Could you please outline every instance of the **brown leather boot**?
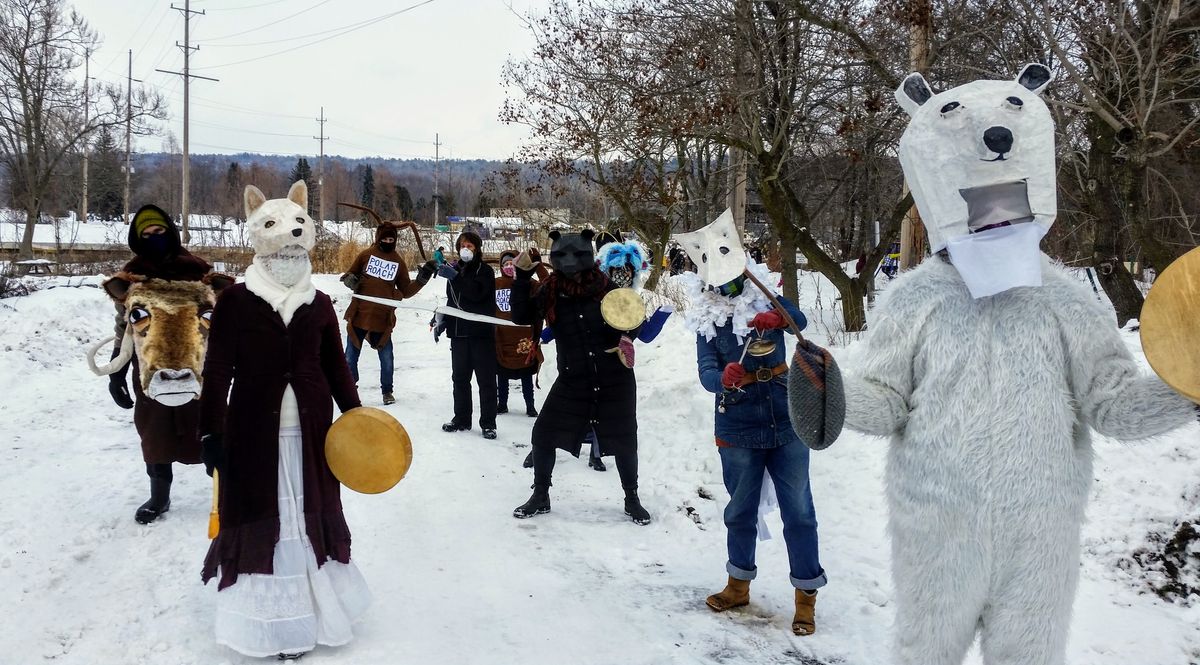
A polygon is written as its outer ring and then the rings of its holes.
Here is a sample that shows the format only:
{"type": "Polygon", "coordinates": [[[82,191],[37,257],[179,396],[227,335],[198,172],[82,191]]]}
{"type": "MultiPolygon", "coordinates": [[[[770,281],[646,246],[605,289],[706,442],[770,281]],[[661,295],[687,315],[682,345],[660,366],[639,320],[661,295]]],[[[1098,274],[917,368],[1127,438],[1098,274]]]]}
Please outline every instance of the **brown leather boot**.
{"type": "Polygon", "coordinates": [[[800,589],[795,589],[795,613],[792,625],[793,634],[800,636],[812,635],[815,631],[815,605],[817,595],[816,591],[807,592],[800,589]]]}
{"type": "Polygon", "coordinates": [[[706,599],[706,603],[712,610],[720,612],[749,604],[749,580],[741,580],[729,577],[726,587],[719,593],[711,595],[706,599]]]}

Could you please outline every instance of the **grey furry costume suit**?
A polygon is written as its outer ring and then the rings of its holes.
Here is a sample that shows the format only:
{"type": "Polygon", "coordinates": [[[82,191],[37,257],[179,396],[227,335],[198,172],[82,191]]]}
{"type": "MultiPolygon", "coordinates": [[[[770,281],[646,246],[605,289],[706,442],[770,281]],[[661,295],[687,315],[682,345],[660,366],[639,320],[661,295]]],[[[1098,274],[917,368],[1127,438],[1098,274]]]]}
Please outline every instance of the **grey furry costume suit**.
{"type": "Polygon", "coordinates": [[[1104,307],[1060,267],[1043,258],[1044,287],[1020,287],[987,298],[973,299],[955,267],[935,256],[891,284],[875,310],[862,363],[846,381],[847,427],[890,438],[886,477],[897,606],[897,662],[904,665],[955,665],[960,663],[980,627],[984,660],[989,665],[1057,665],[1063,662],[1079,563],[1079,537],[1092,477],[1091,429],[1115,439],[1135,439],[1159,435],[1195,419],[1193,406],[1156,378],[1140,372],[1104,307]]]}

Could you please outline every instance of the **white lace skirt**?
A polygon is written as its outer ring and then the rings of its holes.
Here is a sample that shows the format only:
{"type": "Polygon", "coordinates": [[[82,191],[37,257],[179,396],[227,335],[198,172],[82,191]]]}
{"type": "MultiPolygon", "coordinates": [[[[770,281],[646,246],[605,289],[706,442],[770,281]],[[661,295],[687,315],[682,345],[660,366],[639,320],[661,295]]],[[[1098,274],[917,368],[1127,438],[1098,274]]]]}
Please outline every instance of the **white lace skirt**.
{"type": "Polygon", "coordinates": [[[249,656],[260,657],[311,651],[318,644],[336,646],[348,643],[352,638],[351,624],[369,605],[371,597],[364,579],[353,562],[346,564],[329,560],[319,568],[303,523],[302,437],[299,426],[280,428],[278,477],[280,536],[273,555],[273,575],[249,574],[239,575],[236,582],[217,594],[216,642],[249,656]]]}

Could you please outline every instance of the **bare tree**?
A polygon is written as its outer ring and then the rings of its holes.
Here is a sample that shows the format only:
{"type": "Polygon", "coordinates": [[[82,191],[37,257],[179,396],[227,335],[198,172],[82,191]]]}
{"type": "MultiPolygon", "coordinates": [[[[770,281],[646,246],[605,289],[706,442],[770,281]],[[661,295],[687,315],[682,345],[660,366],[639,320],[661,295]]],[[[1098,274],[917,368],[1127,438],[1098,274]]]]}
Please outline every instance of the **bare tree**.
{"type": "MultiPolygon", "coordinates": [[[[65,160],[88,135],[102,127],[114,127],[126,121],[122,95],[112,86],[101,86],[93,97],[100,99],[93,114],[84,114],[84,88],[72,75],[85,49],[95,49],[96,37],[82,17],[72,10],[68,15],[63,0],[0,0],[0,162],[9,174],[16,199],[25,210],[26,223],[21,242],[20,256],[32,257],[34,229],[55,176],[65,160]]],[[[160,97],[142,92],[137,95],[133,117],[140,131],[145,120],[162,117],[162,103],[160,97]]]]}

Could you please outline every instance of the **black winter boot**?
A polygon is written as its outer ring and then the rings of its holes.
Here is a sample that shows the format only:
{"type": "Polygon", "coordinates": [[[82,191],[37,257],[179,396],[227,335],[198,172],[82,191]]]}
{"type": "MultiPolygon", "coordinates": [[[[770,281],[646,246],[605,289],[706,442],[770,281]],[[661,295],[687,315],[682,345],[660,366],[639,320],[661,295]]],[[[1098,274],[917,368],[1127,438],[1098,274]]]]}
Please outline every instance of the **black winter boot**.
{"type": "Polygon", "coordinates": [[[537,417],[539,414],[532,401],[526,401],[526,415],[529,417],[537,417]]]}
{"type": "Polygon", "coordinates": [[[147,464],[147,471],[150,476],[151,494],[150,499],[141,505],[135,513],[135,520],[142,524],[148,524],[154,521],[162,514],[168,511],[170,507],[170,488],[173,481],[170,464],[147,464]],[[161,467],[166,467],[164,471],[161,467]]]}
{"type": "Polygon", "coordinates": [[[529,500],[514,510],[513,516],[518,519],[526,519],[541,514],[550,512],[551,507],[548,492],[548,487],[534,485],[533,492],[529,500]]]}
{"type": "Polygon", "coordinates": [[[651,517],[647,510],[641,504],[636,489],[625,489],[625,494],[624,511],[626,515],[630,516],[633,522],[639,525],[648,525],[651,521],[651,517]]]}

